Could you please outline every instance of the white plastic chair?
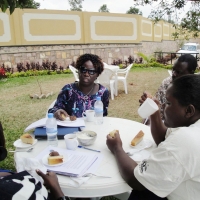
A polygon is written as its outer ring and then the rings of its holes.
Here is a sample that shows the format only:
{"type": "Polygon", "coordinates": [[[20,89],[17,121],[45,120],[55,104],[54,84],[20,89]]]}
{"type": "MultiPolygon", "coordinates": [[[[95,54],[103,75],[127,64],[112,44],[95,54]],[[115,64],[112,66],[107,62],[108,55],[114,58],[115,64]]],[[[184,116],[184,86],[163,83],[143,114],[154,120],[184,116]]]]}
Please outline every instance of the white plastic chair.
{"type": "Polygon", "coordinates": [[[103,62],[104,66],[104,67],[108,65],[107,63],[103,62]]]}
{"type": "Polygon", "coordinates": [[[172,76],[172,70],[168,70],[169,75],[172,76]]]}
{"type": "Polygon", "coordinates": [[[99,75],[98,80],[98,82],[109,89],[110,89],[111,97],[112,100],[114,100],[114,86],[115,80],[112,79],[112,78],[114,74],[114,72],[112,70],[108,69],[105,68],[103,72],[99,75]]]}
{"type": "Polygon", "coordinates": [[[130,70],[133,64],[130,64],[127,68],[123,69],[119,69],[117,72],[117,81],[122,81],[124,85],[125,93],[126,94],[128,94],[127,87],[127,78],[130,70]],[[121,74],[119,77],[118,74],[121,74]]]}
{"type": "Polygon", "coordinates": [[[48,116],[48,111],[51,107],[52,109],[56,101],[55,99],[50,105],[47,110],[46,113],[46,119],[48,116]]]}
{"type": "Polygon", "coordinates": [[[72,72],[74,76],[75,80],[75,81],[79,81],[78,74],[78,70],[74,67],[70,65],[69,64],[69,68],[72,72]]]}

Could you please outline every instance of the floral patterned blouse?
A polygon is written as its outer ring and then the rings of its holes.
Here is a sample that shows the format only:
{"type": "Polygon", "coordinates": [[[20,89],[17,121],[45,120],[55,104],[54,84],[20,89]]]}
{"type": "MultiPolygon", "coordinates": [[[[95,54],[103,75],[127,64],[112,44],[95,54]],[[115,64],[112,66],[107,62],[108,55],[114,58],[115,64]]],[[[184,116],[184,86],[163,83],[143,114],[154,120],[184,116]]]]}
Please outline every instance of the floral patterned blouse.
{"type": "Polygon", "coordinates": [[[77,87],[76,81],[75,83],[65,85],[62,89],[58,96],[54,106],[53,108],[49,109],[48,113],[55,113],[58,109],[62,109],[66,111],[69,115],[74,115],[79,118],[80,117],[82,117],[82,114],[85,110],[94,109],[94,104],[96,101],[96,96],[100,96],[103,103],[103,104],[104,109],[103,116],[107,116],[108,112],[107,110],[109,103],[109,90],[100,84],[99,85],[99,89],[97,93],[92,95],[84,95],[77,87]]]}

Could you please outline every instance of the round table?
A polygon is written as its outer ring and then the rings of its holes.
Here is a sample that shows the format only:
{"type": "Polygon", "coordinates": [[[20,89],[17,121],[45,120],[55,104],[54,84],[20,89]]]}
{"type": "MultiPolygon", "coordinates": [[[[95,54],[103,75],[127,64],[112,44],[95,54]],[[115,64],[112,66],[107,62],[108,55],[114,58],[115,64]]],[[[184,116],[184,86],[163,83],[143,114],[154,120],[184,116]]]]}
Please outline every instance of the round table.
{"type": "MultiPolygon", "coordinates": [[[[134,136],[141,130],[145,133],[144,139],[145,138],[153,140],[150,131],[149,127],[140,123],[130,120],[125,119],[108,117],[104,117],[103,124],[97,125],[93,122],[86,122],[85,130],[91,130],[97,132],[97,138],[94,144],[88,147],[92,149],[100,150],[103,155],[103,159],[101,163],[96,172],[95,173],[113,177],[110,178],[91,177],[88,181],[77,188],[67,185],[69,177],[63,176],[58,175],[59,182],[63,192],[66,196],[73,197],[93,197],[106,196],[123,193],[131,190],[131,189],[122,178],[119,172],[117,164],[114,157],[107,147],[106,142],[106,137],[109,132],[115,129],[119,130],[120,135],[123,143],[123,147],[125,151],[131,150],[130,143],[134,136]]],[[[33,151],[29,153],[23,152],[15,153],[24,157],[34,157],[38,155],[47,145],[47,141],[38,141],[33,151]]],[[[59,140],[59,144],[58,147],[62,148],[66,148],[65,145],[64,140],[59,140]]],[[[78,148],[77,151],[83,151],[87,152],[88,150],[78,148]]],[[[155,147],[152,147],[147,150],[150,151],[155,147]]]]}

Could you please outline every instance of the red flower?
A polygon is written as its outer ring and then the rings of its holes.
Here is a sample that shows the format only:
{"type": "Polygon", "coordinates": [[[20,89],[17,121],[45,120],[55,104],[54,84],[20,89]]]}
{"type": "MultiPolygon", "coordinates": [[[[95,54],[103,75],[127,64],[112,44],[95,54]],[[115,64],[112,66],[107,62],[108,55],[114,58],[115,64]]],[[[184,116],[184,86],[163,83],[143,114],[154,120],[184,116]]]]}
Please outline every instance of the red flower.
{"type": "Polygon", "coordinates": [[[1,76],[5,76],[5,72],[6,73],[4,68],[0,67],[0,74],[1,76]]]}

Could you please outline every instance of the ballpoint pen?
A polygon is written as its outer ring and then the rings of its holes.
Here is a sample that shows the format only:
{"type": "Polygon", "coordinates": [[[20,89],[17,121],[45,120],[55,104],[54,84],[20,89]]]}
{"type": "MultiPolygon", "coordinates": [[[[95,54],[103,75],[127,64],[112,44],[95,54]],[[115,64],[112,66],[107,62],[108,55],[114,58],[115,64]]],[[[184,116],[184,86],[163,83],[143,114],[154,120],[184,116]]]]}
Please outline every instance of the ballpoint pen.
{"type": "Polygon", "coordinates": [[[101,152],[102,151],[92,149],[82,146],[79,145],[78,148],[82,148],[88,150],[97,152],[101,152]]]}

